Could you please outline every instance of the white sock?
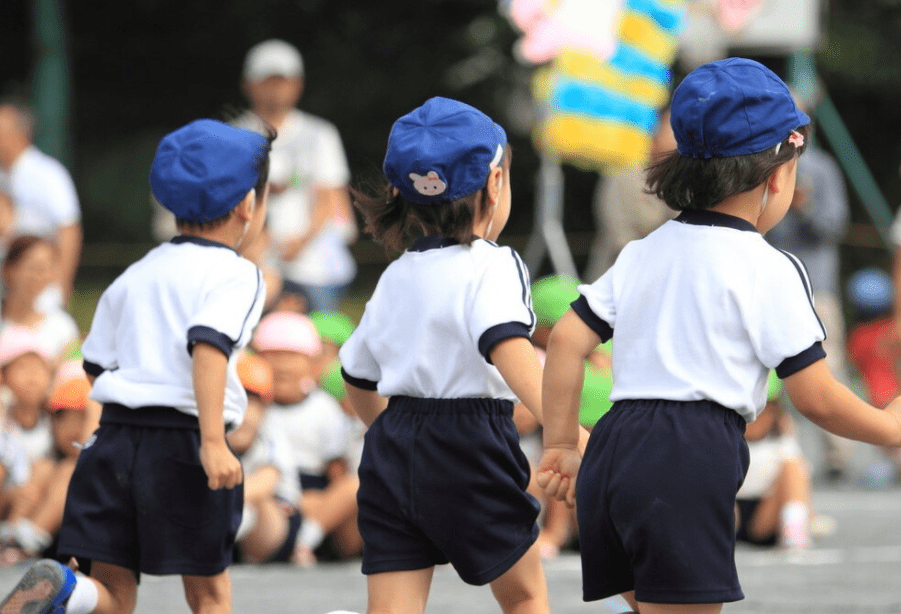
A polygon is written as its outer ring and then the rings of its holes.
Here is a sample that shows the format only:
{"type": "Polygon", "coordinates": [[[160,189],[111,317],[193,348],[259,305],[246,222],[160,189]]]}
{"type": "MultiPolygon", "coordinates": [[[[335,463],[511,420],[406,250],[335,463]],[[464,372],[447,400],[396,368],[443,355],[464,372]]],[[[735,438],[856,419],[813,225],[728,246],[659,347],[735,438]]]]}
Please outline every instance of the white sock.
{"type": "Polygon", "coordinates": [[[21,519],[14,525],[13,530],[14,537],[20,546],[26,551],[34,553],[40,553],[49,546],[53,538],[51,534],[35,525],[34,523],[27,519],[21,519]]]}
{"type": "Polygon", "coordinates": [[[320,524],[314,520],[307,518],[303,518],[302,524],[295,544],[311,549],[314,549],[320,545],[325,538],[325,534],[324,530],[320,524]]]}
{"type": "Polygon", "coordinates": [[[94,582],[82,574],[76,574],[76,584],[67,602],[65,611],[69,614],[90,614],[97,606],[99,597],[98,590],[94,582]]]}
{"type": "Polygon", "coordinates": [[[810,541],[809,532],[809,508],[806,503],[799,501],[792,501],[785,504],[781,511],[781,517],[782,539],[783,545],[791,547],[807,547],[810,541]]]}

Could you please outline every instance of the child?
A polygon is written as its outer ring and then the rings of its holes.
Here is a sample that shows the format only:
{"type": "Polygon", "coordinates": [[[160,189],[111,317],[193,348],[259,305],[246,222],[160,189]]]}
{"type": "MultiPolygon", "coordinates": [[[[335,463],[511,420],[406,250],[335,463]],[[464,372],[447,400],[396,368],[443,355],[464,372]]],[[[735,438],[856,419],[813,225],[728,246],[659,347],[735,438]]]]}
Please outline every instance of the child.
{"type": "Polygon", "coordinates": [[[293,561],[306,567],[316,562],[313,552],[331,533],[356,533],[356,477],[348,473],[345,457],[348,451],[351,420],[332,396],[319,389],[316,382],[318,358],[321,351],[321,341],[313,324],[307,316],[291,312],[269,313],[262,319],[253,336],[252,346],[272,367],[274,384],[274,402],[268,410],[262,428],[263,434],[280,435],[286,438],[292,457],[289,465],[283,468],[282,496],[300,507],[304,519],[293,561]],[[313,503],[324,497],[328,500],[336,489],[349,494],[345,502],[350,506],[350,514],[339,514],[339,523],[323,518],[321,512],[335,505],[318,506],[313,503]],[[350,481],[350,488],[345,489],[343,483],[350,481]]]}
{"type": "Polygon", "coordinates": [[[539,466],[539,482],[552,495],[577,503],[583,573],[583,599],[591,601],[622,593],[635,611],[647,613],[717,613],[725,602],[743,599],[735,566],[734,498],[748,468],[748,453],[743,431],[765,405],[768,370],[775,369],[795,407],[813,422],[839,435],[884,445],[901,443],[901,403],[894,401],[884,413],[862,401],[833,377],[823,359],[824,331],[815,313],[804,267],[797,259],[768,245],[761,236],[783,217],[793,196],[797,157],[802,152],[809,118],[797,109],[787,88],[773,72],[751,59],[732,58],[701,66],[687,76],[674,93],[670,116],[679,149],[649,168],[648,186],[680,215],[643,239],[627,244],[610,270],[592,285],[579,286],[581,295],[554,329],[550,339],[542,392],[546,403],[545,454],[539,466]],[[594,427],[583,460],[575,447],[582,358],[614,334],[612,408],[594,427]]]}
{"type": "Polygon", "coordinates": [[[68,567],[50,559],[34,563],[0,606],[3,612],[128,613],[134,611],[140,573],[182,575],[187,603],[193,612],[229,612],[231,599],[228,570],[242,507],[241,464],[227,446],[225,434],[241,423],[247,399],[235,370],[236,351],[246,344],[263,306],[265,289],[259,269],[235,251],[259,233],[266,210],[268,155],[271,139],[212,120],[197,120],[163,137],[151,166],[150,183],[154,197],[175,214],[180,235],[154,249],[124,272],[101,296],[89,334],[82,347],[85,369],[93,381],[92,398],[104,404],[100,427],[80,453],[68,492],[58,552],[89,568],[90,576],[75,575],[68,567]]]}
{"type": "Polygon", "coordinates": [[[509,154],[504,130],[476,108],[453,100],[435,98],[396,121],[391,131],[383,168],[389,184],[385,194],[375,197],[352,193],[374,239],[397,252],[412,232],[424,233],[382,275],[359,325],[339,353],[352,407],[368,426],[360,468],[359,525],[364,540],[363,573],[368,575],[369,612],[423,612],[434,567],[451,561],[463,581],[476,585],[490,584],[503,612],[548,612],[547,588],[536,543],[538,504],[526,491],[530,472],[511,415],[518,396],[541,421],[540,363],[529,338],[535,324],[526,269],[514,250],[493,243],[508,221],[511,205],[509,154]]]}

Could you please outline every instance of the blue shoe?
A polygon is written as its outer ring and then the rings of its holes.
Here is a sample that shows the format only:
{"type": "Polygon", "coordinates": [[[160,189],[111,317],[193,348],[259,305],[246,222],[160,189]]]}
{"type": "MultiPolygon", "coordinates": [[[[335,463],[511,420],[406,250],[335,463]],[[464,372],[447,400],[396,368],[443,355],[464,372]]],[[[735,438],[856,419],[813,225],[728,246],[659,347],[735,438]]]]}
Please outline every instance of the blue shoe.
{"type": "Polygon", "coordinates": [[[76,577],[70,569],[54,560],[44,559],[32,565],[10,593],[0,605],[0,614],[64,614],[66,601],[75,587],[76,577]]]}

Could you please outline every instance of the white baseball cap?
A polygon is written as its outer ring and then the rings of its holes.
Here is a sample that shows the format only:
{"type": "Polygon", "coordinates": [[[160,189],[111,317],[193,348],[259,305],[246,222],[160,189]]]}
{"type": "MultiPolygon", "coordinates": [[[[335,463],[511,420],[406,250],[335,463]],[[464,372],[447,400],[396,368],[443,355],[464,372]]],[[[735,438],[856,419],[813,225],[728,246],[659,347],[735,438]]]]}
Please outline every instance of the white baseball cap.
{"type": "Polygon", "coordinates": [[[282,40],[272,39],[257,44],[248,51],[245,59],[243,75],[246,80],[259,81],[271,76],[280,76],[290,78],[297,78],[303,75],[303,61],[300,52],[292,45],[282,40]]]}

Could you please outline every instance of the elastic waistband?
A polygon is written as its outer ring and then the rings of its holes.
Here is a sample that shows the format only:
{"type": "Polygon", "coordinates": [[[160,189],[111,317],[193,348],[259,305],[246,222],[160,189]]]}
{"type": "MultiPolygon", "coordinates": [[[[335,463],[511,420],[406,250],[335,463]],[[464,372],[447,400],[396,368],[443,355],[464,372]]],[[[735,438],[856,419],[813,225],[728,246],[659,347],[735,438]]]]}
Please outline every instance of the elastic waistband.
{"type": "Polygon", "coordinates": [[[680,401],[660,399],[627,399],[614,402],[610,411],[652,411],[661,409],[679,412],[711,413],[712,415],[721,416],[726,420],[732,422],[744,431],[746,424],[745,419],[736,411],[718,403],[710,400],[680,401]]]}
{"type": "Polygon", "coordinates": [[[165,428],[191,430],[199,430],[199,423],[197,417],[190,415],[168,406],[147,406],[136,408],[132,408],[116,403],[104,403],[100,424],[115,424],[159,428],[165,428]]]}
{"type": "Polygon", "coordinates": [[[389,399],[388,410],[422,413],[494,413],[513,416],[513,403],[509,400],[489,398],[464,398],[452,399],[422,398],[397,395],[389,399]]]}

